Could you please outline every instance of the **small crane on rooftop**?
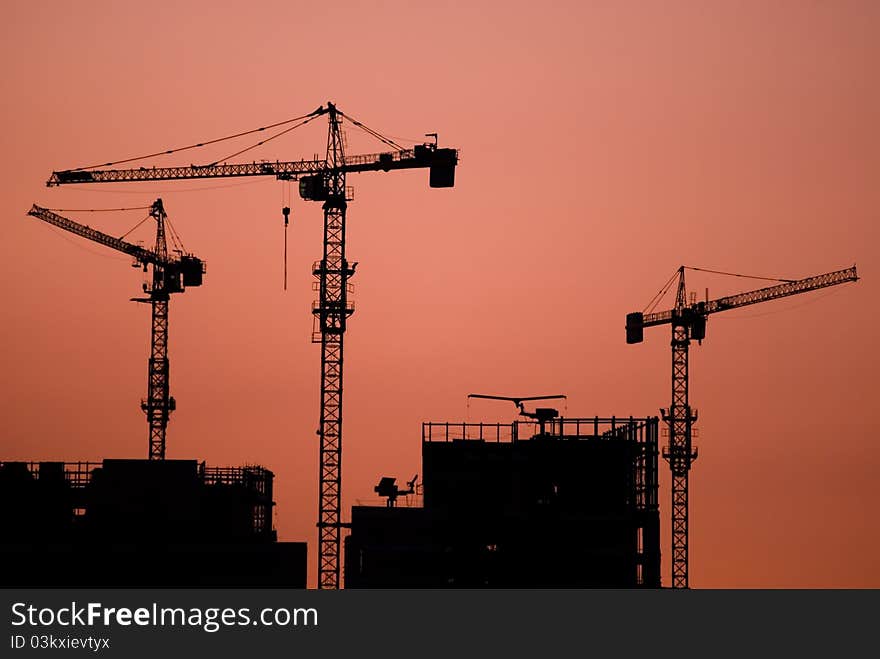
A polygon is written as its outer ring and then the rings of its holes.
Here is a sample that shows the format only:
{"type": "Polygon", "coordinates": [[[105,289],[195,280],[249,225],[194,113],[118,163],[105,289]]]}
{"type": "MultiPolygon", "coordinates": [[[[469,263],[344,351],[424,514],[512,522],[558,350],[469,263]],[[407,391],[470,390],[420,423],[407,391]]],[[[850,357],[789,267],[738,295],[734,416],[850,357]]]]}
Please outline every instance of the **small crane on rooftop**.
{"type": "Polygon", "coordinates": [[[477,394],[468,394],[468,398],[511,401],[518,407],[520,416],[536,420],[539,425],[539,433],[541,436],[545,435],[545,426],[547,422],[559,416],[558,410],[553,408],[536,408],[534,412],[527,412],[523,403],[527,401],[558,399],[565,399],[566,395],[552,395],[521,397],[511,397],[477,394]]]}

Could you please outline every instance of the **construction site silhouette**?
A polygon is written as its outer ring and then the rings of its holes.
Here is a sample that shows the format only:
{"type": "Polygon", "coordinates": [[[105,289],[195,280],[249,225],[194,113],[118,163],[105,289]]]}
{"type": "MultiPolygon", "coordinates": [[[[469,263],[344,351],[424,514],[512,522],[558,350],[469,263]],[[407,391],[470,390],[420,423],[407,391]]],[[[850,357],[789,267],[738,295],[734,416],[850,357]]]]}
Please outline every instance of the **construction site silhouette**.
{"type": "Polygon", "coordinates": [[[422,430],[423,507],[391,505],[401,494],[388,476],[375,489],[389,498],[386,505],[352,507],[351,530],[345,545],[345,588],[440,588],[449,587],[532,588],[595,587],[627,588],[660,586],[659,515],[657,501],[657,418],[551,418],[536,423],[515,421],[511,424],[425,423],[422,430]]]}
{"type": "MultiPolygon", "coordinates": [[[[565,417],[549,406],[526,411],[524,402],[565,397],[561,395],[513,397],[472,394],[468,397],[512,401],[526,420],[509,423],[423,423],[421,440],[422,472],[400,488],[395,478],[383,475],[374,491],[386,500],[380,505],[355,505],[347,522],[342,511],[343,338],[354,310],[352,280],[358,264],[346,256],[346,216],[354,192],[347,184],[348,174],[426,169],[429,188],[454,188],[459,150],[439,146],[437,132],[423,134],[430,140],[405,148],[328,103],[307,114],[221,138],[100,165],[53,171],[48,186],[269,176],[287,185],[295,181],[303,201],[320,203],[323,213],[322,257],[313,263],[312,341],[321,348],[316,560],[319,589],[354,588],[660,588],[659,454],[669,462],[671,477],[671,587],[688,588],[689,472],[698,455],[693,440],[697,414],[689,399],[688,351],[691,340],[704,341],[708,315],[858,280],[855,267],[797,280],[775,279],[776,285],[711,300],[700,302],[685,287],[685,266],[681,266],[645,310],[626,316],[626,343],[641,343],[645,328],[669,324],[672,332],[672,402],[660,412],[669,443],[658,447],[659,417],[565,417]],[[224,159],[202,165],[105,169],[113,166],[281,129],[233,155],[244,153],[319,118],[327,119],[326,153],[320,158],[231,163],[224,159]],[[347,154],[343,122],[382,142],[382,153],[347,154]],[[653,310],[677,282],[674,308],[653,310]]],[[[160,198],[148,206],[108,211],[146,210],[156,225],[155,244],[149,249],[84,225],[35,204],[27,215],[135,258],[134,265],[151,274],[136,302],[149,304],[152,312],[147,394],[140,403],[148,424],[148,458],[94,462],[0,462],[0,558],[10,567],[1,578],[5,587],[307,587],[305,542],[278,542],[273,523],[274,474],[262,466],[208,467],[203,461],[166,459],[166,428],[177,404],[169,388],[168,323],[170,297],[204,284],[205,263],[183,247],[160,198]]],[[[284,287],[287,283],[287,231],[291,211],[289,201],[281,207],[285,234],[284,287]]]]}
{"type": "Polygon", "coordinates": [[[306,584],[306,543],[278,542],[272,523],[274,474],[261,467],[215,468],[193,460],[105,460],[101,463],[0,462],[0,560],[12,569],[4,570],[3,587],[272,587],[305,588],[306,584]]]}

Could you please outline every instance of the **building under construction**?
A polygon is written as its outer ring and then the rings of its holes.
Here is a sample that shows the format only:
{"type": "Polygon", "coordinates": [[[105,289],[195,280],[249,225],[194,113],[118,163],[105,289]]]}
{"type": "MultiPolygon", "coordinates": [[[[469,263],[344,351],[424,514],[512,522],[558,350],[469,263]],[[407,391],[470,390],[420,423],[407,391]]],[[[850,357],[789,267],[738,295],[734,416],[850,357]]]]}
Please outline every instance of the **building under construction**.
{"type": "Polygon", "coordinates": [[[194,460],[107,460],[100,463],[78,462],[0,462],[0,556],[6,568],[2,581],[3,587],[306,587],[306,543],[279,543],[273,528],[273,472],[258,466],[226,468],[209,467],[194,460]]]}
{"type": "Polygon", "coordinates": [[[627,588],[660,586],[659,516],[657,498],[658,418],[553,418],[539,423],[518,421],[511,424],[459,423],[424,423],[422,430],[423,481],[420,507],[396,506],[397,498],[413,493],[414,488],[399,490],[391,478],[383,478],[375,490],[387,498],[386,505],[352,507],[351,532],[345,547],[345,588],[456,587],[596,587],[627,588]]]}

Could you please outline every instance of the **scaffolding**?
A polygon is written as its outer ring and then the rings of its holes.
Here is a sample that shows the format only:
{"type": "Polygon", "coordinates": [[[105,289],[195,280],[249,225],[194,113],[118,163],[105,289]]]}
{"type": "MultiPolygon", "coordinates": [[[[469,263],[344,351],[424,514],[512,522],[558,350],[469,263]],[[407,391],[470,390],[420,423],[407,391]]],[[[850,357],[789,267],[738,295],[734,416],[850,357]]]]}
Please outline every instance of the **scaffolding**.
{"type": "Polygon", "coordinates": [[[657,478],[659,417],[595,417],[555,418],[546,422],[544,434],[539,433],[539,423],[535,421],[514,421],[508,424],[475,422],[452,423],[448,422],[423,422],[422,427],[422,443],[471,441],[478,442],[517,442],[525,439],[536,440],[586,441],[593,440],[620,440],[633,443],[637,448],[636,456],[633,462],[632,481],[634,488],[635,506],[638,511],[658,511],[658,482],[657,478]]]}
{"type": "Polygon", "coordinates": [[[10,465],[23,465],[34,480],[46,479],[50,473],[54,476],[58,473],[56,469],[49,466],[62,465],[64,480],[71,488],[78,489],[85,488],[91,481],[92,471],[102,466],[101,462],[89,462],[85,461],[61,463],[57,462],[41,461],[17,462],[9,461],[0,461],[0,470],[10,465]]]}
{"type": "MultiPolygon", "coordinates": [[[[274,474],[264,467],[253,465],[238,467],[209,467],[202,461],[198,466],[198,480],[205,487],[213,486],[235,488],[244,495],[251,509],[252,531],[256,537],[273,537],[272,510],[273,504],[273,484],[274,474]]],[[[96,470],[100,470],[106,465],[102,462],[79,461],[73,462],[41,461],[18,462],[14,461],[0,461],[0,471],[7,468],[25,470],[35,482],[59,481],[62,474],[64,483],[73,491],[73,516],[81,516],[86,512],[85,493],[92,481],[96,470]]]]}
{"type": "Polygon", "coordinates": [[[658,417],[591,417],[539,419],[509,423],[429,422],[422,423],[422,507],[354,506],[346,553],[346,587],[387,588],[497,587],[554,588],[566,587],[655,588],[660,586],[660,559],[658,489],[658,417]]]}
{"type": "Polygon", "coordinates": [[[204,462],[199,465],[199,476],[205,486],[221,486],[242,488],[248,495],[249,502],[252,508],[253,532],[257,535],[272,535],[273,482],[274,474],[267,469],[255,465],[239,467],[207,467],[204,462]]]}

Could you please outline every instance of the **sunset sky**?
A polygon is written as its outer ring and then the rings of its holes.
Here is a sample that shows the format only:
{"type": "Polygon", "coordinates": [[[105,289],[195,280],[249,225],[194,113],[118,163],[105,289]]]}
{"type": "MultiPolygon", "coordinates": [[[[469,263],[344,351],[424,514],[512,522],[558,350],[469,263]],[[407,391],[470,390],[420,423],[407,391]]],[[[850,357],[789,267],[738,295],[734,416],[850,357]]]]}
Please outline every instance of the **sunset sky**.
{"type": "MultiPolygon", "coordinates": [[[[126,257],[25,216],[32,203],[62,210],[146,206],[159,196],[187,248],[208,263],[204,286],[174,297],[170,306],[171,391],[179,404],[168,428],[168,457],[204,460],[213,465],[263,464],[276,474],[276,527],[282,540],[308,541],[311,583],[316,573],[320,348],[311,343],[312,263],[321,257],[322,210],[272,178],[45,187],[50,171],[111,161],[204,141],[303,115],[326,102],[408,147],[437,131],[440,145],[462,150],[454,189],[429,189],[427,170],[351,175],[356,197],[348,209],[348,259],[359,262],[345,348],[343,506],[376,502],[373,487],[384,474],[404,481],[420,470],[421,421],[513,421],[513,405],[465,399],[469,392],[505,395],[567,394],[564,416],[656,415],[670,401],[669,327],[647,329],[643,345],[625,345],[624,315],[642,309],[680,264],[754,275],[799,278],[857,265],[862,281],[710,317],[706,341],[691,350],[691,403],[699,412],[699,456],[691,476],[691,587],[880,587],[877,413],[880,173],[880,3],[850,1],[356,2],[12,2],[2,3],[2,144],[0,278],[5,375],[0,398],[0,460],[90,460],[147,456],[147,423],[138,405],[148,385],[149,307],[127,301],[140,293],[143,276],[126,257]],[[282,290],[283,202],[292,194],[287,291],[282,290]]],[[[322,118],[235,160],[312,158],[326,147],[326,121],[322,118]]],[[[252,137],[135,164],[207,164],[258,141],[252,137]]],[[[689,289],[714,298],[767,284],[689,271],[689,289]]],[[[146,212],[62,214],[115,235],[126,233],[146,212]]],[[[661,462],[663,583],[669,585],[669,467],[661,462]]],[[[349,154],[383,151],[383,145],[347,125],[349,154]]],[[[155,225],[146,223],[129,238],[151,243],[155,225]]]]}

